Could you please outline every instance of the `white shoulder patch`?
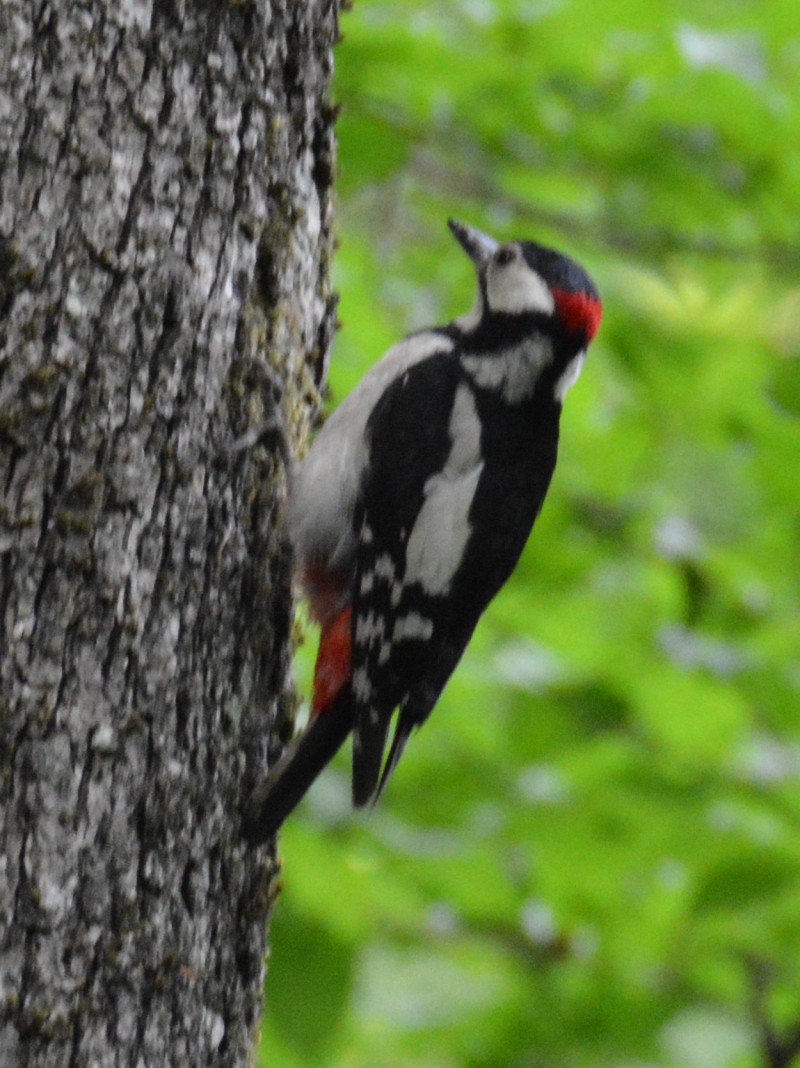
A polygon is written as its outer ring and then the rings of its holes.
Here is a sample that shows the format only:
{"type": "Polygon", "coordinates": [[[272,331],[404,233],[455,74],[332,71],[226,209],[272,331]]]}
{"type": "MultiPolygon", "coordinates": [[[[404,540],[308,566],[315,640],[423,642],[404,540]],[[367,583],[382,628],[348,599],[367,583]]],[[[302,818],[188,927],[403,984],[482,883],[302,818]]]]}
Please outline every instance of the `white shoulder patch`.
{"type": "Polygon", "coordinates": [[[428,479],[424,489],[424,501],[407,542],[405,583],[418,582],[429,595],[446,595],[456,572],[462,561],[471,530],[468,517],[483,466],[481,455],[481,427],[472,390],[463,382],[456,391],[449,426],[451,449],[442,471],[428,479]]]}
{"type": "Polygon", "coordinates": [[[581,350],[568,364],[564,371],[556,382],[554,390],[554,396],[559,403],[563,404],[566,394],[579,378],[586,356],[585,350],[581,350]]]}
{"type": "Polygon", "coordinates": [[[487,355],[470,355],[462,357],[462,365],[478,386],[501,394],[506,403],[513,405],[521,403],[532,397],[542,370],[551,363],[553,356],[552,344],[543,335],[523,340],[518,345],[487,355]]]}

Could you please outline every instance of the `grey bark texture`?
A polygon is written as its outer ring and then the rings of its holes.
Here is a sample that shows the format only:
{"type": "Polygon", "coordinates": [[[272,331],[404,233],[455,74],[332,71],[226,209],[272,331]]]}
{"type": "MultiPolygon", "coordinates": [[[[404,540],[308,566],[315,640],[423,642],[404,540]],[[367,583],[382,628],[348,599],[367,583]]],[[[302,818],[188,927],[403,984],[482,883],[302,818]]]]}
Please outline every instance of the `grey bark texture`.
{"type": "Polygon", "coordinates": [[[329,86],[339,0],[2,0],[0,7],[0,635],[0,1066],[237,1065],[247,1064],[260,1014],[266,922],[277,876],[274,852],[247,848],[240,834],[240,809],[291,716],[287,679],[290,622],[289,559],[282,528],[286,452],[303,438],[314,414],[335,314],[329,279],[333,142],[329,86]]]}

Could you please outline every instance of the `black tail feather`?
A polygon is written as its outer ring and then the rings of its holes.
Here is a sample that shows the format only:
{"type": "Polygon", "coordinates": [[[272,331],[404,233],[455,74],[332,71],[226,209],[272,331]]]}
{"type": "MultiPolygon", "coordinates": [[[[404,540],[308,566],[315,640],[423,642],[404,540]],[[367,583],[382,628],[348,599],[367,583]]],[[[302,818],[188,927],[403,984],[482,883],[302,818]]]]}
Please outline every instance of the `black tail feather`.
{"type": "Polygon", "coordinates": [[[246,805],[242,826],[243,834],[251,844],[260,844],[275,835],[284,821],[298,804],[320,772],[338,751],[352,728],[352,703],[348,686],[337,697],[332,706],[313,719],[304,732],[291,742],[262,784],[254,790],[246,805]]]}
{"type": "Polygon", "coordinates": [[[371,751],[371,758],[368,762],[362,759],[362,754],[358,754],[354,751],[353,778],[353,800],[356,807],[377,803],[401,757],[412,730],[418,722],[401,709],[389,751],[384,764],[383,753],[390,723],[389,716],[381,721],[384,728],[379,746],[373,736],[371,740],[374,747],[371,751]]]}
{"type": "Polygon", "coordinates": [[[361,808],[376,800],[386,740],[391,722],[391,710],[387,713],[380,713],[370,708],[362,711],[354,728],[352,783],[352,798],[354,807],[361,808]]]}
{"type": "Polygon", "coordinates": [[[391,745],[373,801],[377,802],[381,796],[389,780],[401,757],[413,729],[417,724],[401,710],[391,745]]]}

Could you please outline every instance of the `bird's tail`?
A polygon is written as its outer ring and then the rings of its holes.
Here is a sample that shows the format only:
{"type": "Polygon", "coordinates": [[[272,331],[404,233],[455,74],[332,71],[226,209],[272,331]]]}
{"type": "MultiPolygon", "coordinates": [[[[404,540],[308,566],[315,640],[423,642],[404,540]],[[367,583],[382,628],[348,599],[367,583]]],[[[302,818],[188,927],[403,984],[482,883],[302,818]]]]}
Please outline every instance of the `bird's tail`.
{"type": "Polygon", "coordinates": [[[353,803],[356,808],[377,804],[403,752],[411,732],[417,723],[405,709],[401,709],[388,755],[384,763],[383,754],[391,720],[389,715],[375,718],[375,723],[360,723],[355,726],[352,783],[353,803]]]}
{"type": "Polygon", "coordinates": [[[243,817],[243,834],[253,844],[262,843],[274,835],[305,794],[322,769],[326,766],[344,742],[353,725],[352,704],[349,685],[340,690],[331,706],[311,720],[305,731],[289,744],[262,784],[254,790],[246,805],[243,817]]]}

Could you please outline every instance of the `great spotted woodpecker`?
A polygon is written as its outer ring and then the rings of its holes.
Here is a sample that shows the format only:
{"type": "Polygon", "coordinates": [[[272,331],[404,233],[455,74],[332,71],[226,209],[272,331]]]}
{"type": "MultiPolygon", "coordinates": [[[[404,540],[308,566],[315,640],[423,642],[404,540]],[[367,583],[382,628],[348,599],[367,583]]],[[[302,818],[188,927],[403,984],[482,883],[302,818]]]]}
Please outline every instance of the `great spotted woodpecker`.
{"type": "Polygon", "coordinates": [[[556,461],[560,415],[565,395],[578,376],[601,317],[600,297],[588,274],[568,256],[530,241],[498,242],[470,225],[450,220],[450,229],[475,266],[479,290],[472,310],[444,326],[413,333],[390,349],[328,419],[292,479],[289,522],[298,578],[321,630],[310,725],[284,752],[260,790],[252,836],[262,840],[274,833],[352,729],[353,735],[352,801],[358,807],[377,800],[401,755],[411,731],[425,721],[458,662],[484,609],[512,573],[544,500],[556,461]],[[386,761],[384,753],[394,711],[398,719],[386,761]]]}

